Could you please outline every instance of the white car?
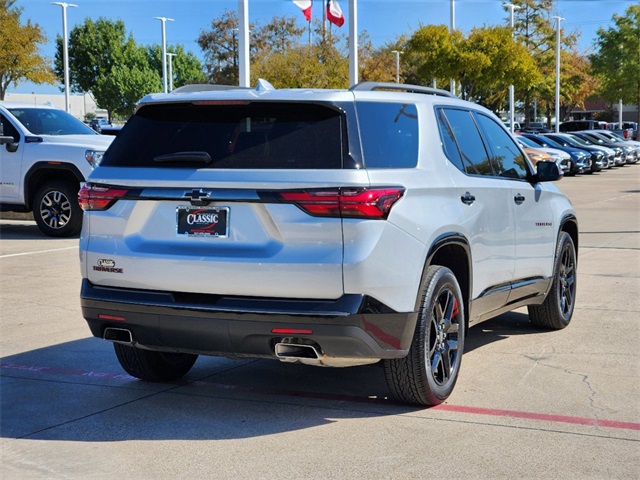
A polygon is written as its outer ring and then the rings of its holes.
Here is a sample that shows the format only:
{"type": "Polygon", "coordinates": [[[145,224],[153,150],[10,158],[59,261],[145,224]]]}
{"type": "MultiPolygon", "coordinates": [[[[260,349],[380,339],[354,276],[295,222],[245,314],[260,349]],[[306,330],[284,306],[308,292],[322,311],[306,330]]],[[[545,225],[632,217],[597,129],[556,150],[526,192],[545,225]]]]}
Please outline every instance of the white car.
{"type": "Polygon", "coordinates": [[[79,193],[86,218],[80,240],[82,312],[94,336],[113,342],[118,360],[127,373],[145,380],[166,381],[186,375],[200,354],[263,358],[339,367],[383,362],[389,390],[398,400],[430,406],[446,400],[457,382],[468,326],[526,305],[532,325],[555,330],[568,326],[575,306],[578,235],[576,214],[568,199],[550,182],[562,177],[555,162],[538,162],[536,170],[499,119],[484,107],[458,99],[445,91],[408,85],[361,83],[348,90],[275,89],[262,81],[256,90],[194,86],[144,98],[79,193]]]}
{"type": "Polygon", "coordinates": [[[11,102],[0,102],[0,165],[2,176],[0,184],[0,207],[3,211],[32,212],[39,229],[45,234],[51,236],[69,236],[79,234],[82,223],[82,212],[77,201],[80,182],[84,182],[115,137],[100,135],[66,112],[51,106],[11,102]]]}

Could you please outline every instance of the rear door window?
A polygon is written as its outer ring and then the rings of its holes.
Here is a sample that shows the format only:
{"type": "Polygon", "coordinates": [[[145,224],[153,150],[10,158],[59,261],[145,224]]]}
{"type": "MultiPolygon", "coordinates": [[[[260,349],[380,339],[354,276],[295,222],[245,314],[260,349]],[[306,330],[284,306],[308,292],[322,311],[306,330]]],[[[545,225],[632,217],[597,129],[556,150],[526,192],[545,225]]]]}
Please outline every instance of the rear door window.
{"type": "Polygon", "coordinates": [[[499,124],[490,118],[480,113],[475,113],[475,116],[485,138],[489,150],[491,154],[490,159],[495,174],[502,177],[517,179],[526,179],[528,174],[524,155],[513,140],[499,124]]]}
{"type": "Polygon", "coordinates": [[[345,138],[342,115],[338,110],[325,105],[302,103],[240,102],[211,101],[198,104],[164,104],[143,106],[127,123],[104,156],[101,164],[107,166],[236,169],[342,169],[345,138]]]}
{"type": "MultiPolygon", "coordinates": [[[[462,159],[462,165],[464,173],[475,175],[493,175],[488,155],[481,137],[475,122],[470,112],[467,110],[452,108],[442,108],[440,115],[444,114],[448,122],[449,128],[442,132],[442,123],[440,121],[441,137],[445,138],[452,135],[459,148],[459,153],[462,159]]],[[[445,152],[453,163],[460,168],[453,147],[447,148],[445,143],[445,152]]]]}

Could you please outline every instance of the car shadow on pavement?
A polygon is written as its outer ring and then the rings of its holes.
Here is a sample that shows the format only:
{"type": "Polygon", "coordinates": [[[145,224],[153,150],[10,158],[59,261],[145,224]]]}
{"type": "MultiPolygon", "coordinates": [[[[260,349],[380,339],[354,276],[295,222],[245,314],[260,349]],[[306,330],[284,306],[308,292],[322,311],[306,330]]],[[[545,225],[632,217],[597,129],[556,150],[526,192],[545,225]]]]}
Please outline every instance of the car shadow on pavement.
{"type": "Polygon", "coordinates": [[[465,339],[465,354],[479,348],[500,341],[508,339],[510,337],[522,335],[533,335],[548,332],[548,330],[537,328],[530,323],[528,314],[516,311],[512,311],[504,314],[471,327],[465,339]]]}
{"type": "Polygon", "coordinates": [[[47,240],[51,241],[78,238],[78,235],[59,239],[49,237],[43,234],[38,228],[35,221],[24,221],[0,220],[0,238],[10,240],[47,240]]]}
{"type": "MultiPolygon", "coordinates": [[[[320,426],[331,423],[338,419],[365,418],[421,412],[425,408],[403,405],[390,398],[381,363],[368,366],[345,368],[324,368],[267,360],[200,357],[191,371],[181,381],[158,383],[141,381],[126,374],[117,362],[111,344],[91,337],[0,358],[0,438],[9,438],[75,441],[93,441],[223,439],[253,437],[320,426]]],[[[512,336],[540,332],[529,325],[527,314],[511,312],[471,328],[466,343],[467,352],[512,336]]]]}
{"type": "Polygon", "coordinates": [[[269,360],[235,360],[217,357],[200,357],[193,368],[181,381],[158,383],[145,382],[129,376],[120,368],[110,344],[96,338],[87,338],[0,358],[0,438],[81,441],[171,440],[222,439],[254,437],[330,424],[337,419],[364,418],[418,412],[424,408],[401,405],[390,399],[382,368],[377,365],[339,369],[290,364],[269,360]]]}

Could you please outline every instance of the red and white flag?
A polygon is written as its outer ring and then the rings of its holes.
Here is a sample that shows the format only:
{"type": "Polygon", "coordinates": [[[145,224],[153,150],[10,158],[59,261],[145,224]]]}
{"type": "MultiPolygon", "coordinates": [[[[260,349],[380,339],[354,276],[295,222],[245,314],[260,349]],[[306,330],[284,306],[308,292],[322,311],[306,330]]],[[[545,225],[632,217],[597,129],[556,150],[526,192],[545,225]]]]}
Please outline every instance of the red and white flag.
{"type": "Polygon", "coordinates": [[[306,21],[311,21],[312,13],[312,0],[293,0],[293,3],[301,9],[303,14],[304,14],[306,21]]]}
{"type": "Polygon", "coordinates": [[[345,20],[341,9],[337,1],[333,0],[327,0],[327,20],[339,27],[343,25],[345,20]]]}

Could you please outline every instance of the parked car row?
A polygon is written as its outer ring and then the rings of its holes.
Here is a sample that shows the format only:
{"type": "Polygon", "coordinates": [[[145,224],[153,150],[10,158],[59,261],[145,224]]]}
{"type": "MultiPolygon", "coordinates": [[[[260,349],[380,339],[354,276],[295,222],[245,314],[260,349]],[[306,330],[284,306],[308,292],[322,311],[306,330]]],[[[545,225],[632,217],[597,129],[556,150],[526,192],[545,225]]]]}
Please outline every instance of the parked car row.
{"type": "Polygon", "coordinates": [[[635,163],[640,159],[640,142],[627,140],[614,132],[603,130],[589,130],[569,133],[545,133],[541,134],[527,133],[516,134],[516,138],[525,149],[534,163],[538,160],[532,154],[546,153],[556,162],[566,175],[571,175],[596,172],[616,166],[620,166],[635,163]],[[529,151],[534,148],[534,152],[529,151]]]}

